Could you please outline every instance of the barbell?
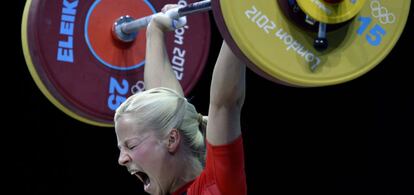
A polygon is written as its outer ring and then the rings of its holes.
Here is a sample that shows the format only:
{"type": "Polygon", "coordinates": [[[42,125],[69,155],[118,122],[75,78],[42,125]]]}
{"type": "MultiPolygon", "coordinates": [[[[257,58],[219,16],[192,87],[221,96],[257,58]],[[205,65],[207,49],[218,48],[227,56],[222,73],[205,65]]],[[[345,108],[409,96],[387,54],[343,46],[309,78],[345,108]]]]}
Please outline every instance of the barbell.
{"type": "Polygon", "coordinates": [[[165,4],[177,4],[181,6],[167,13],[175,19],[188,15],[186,25],[167,35],[166,43],[173,70],[184,89],[185,95],[190,92],[201,75],[208,57],[211,36],[210,21],[206,11],[211,10],[220,33],[236,55],[246,63],[250,69],[265,78],[277,83],[298,87],[316,87],[333,85],[346,82],[359,77],[373,68],[391,51],[403,30],[409,13],[410,1],[360,0],[278,0],[270,1],[248,0],[234,0],[230,1],[208,0],[201,1],[185,0],[142,1],[134,0],[97,0],[91,1],[61,0],[45,3],[41,0],[27,0],[22,20],[22,44],[27,66],[36,84],[47,98],[62,111],[76,119],[89,124],[101,126],[113,126],[113,111],[130,95],[144,90],[143,79],[143,67],[145,63],[145,28],[153,14],[157,14],[165,4]]]}

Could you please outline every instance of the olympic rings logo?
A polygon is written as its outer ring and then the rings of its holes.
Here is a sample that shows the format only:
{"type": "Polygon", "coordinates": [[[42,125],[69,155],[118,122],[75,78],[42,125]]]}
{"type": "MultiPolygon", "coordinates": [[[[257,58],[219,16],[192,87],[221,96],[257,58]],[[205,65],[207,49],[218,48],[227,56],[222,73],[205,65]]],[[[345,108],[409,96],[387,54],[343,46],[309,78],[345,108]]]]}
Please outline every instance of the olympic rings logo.
{"type": "Polygon", "coordinates": [[[139,80],[140,81],[135,82],[137,83],[131,87],[131,93],[134,94],[141,92],[142,92],[146,89],[145,88],[144,82],[139,80]]]}
{"type": "Polygon", "coordinates": [[[383,24],[391,24],[395,22],[396,18],[394,14],[389,12],[388,13],[388,9],[380,4],[379,0],[371,0],[370,7],[372,16],[376,18],[383,24]]]}

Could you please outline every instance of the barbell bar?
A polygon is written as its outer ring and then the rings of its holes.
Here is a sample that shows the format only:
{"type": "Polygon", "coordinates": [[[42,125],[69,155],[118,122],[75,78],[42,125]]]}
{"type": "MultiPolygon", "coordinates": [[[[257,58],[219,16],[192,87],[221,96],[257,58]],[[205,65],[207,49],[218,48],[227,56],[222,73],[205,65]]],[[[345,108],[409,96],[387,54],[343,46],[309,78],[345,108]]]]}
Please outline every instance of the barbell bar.
{"type": "MultiPolygon", "coordinates": [[[[128,15],[122,16],[114,23],[113,30],[115,37],[124,42],[130,42],[134,40],[139,30],[146,27],[149,23],[155,14],[147,16],[135,20],[128,15]]],[[[176,20],[182,17],[197,13],[203,12],[211,10],[211,2],[212,1],[208,0],[201,1],[192,3],[185,6],[181,6],[168,10],[165,14],[171,18],[176,20]]]]}

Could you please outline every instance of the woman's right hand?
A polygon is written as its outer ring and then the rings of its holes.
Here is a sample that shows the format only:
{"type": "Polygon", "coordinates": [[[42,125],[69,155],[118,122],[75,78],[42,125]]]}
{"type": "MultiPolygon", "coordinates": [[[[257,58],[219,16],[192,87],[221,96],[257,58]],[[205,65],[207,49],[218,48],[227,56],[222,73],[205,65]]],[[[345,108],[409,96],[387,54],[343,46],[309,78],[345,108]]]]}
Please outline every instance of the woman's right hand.
{"type": "Polygon", "coordinates": [[[164,32],[171,31],[176,30],[174,29],[180,28],[186,24],[186,17],[182,17],[178,19],[172,19],[169,12],[168,11],[178,7],[180,5],[174,4],[166,4],[162,9],[160,13],[154,14],[154,15],[148,27],[148,28],[152,28],[154,27],[159,29],[164,32]]]}

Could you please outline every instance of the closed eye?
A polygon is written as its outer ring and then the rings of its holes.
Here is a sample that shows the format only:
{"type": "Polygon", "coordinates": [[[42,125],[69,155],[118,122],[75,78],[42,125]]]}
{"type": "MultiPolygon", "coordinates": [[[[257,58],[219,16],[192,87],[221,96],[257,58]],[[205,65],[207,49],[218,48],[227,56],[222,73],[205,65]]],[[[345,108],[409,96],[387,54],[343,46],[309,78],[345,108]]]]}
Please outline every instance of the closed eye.
{"type": "Polygon", "coordinates": [[[136,148],[146,141],[150,136],[147,136],[147,137],[143,139],[137,143],[137,141],[135,139],[127,140],[125,144],[126,148],[130,150],[134,150],[132,149],[136,148]]]}
{"type": "Polygon", "coordinates": [[[132,145],[134,146],[127,146],[128,149],[131,150],[135,148],[136,148],[137,145],[132,145]]]}

